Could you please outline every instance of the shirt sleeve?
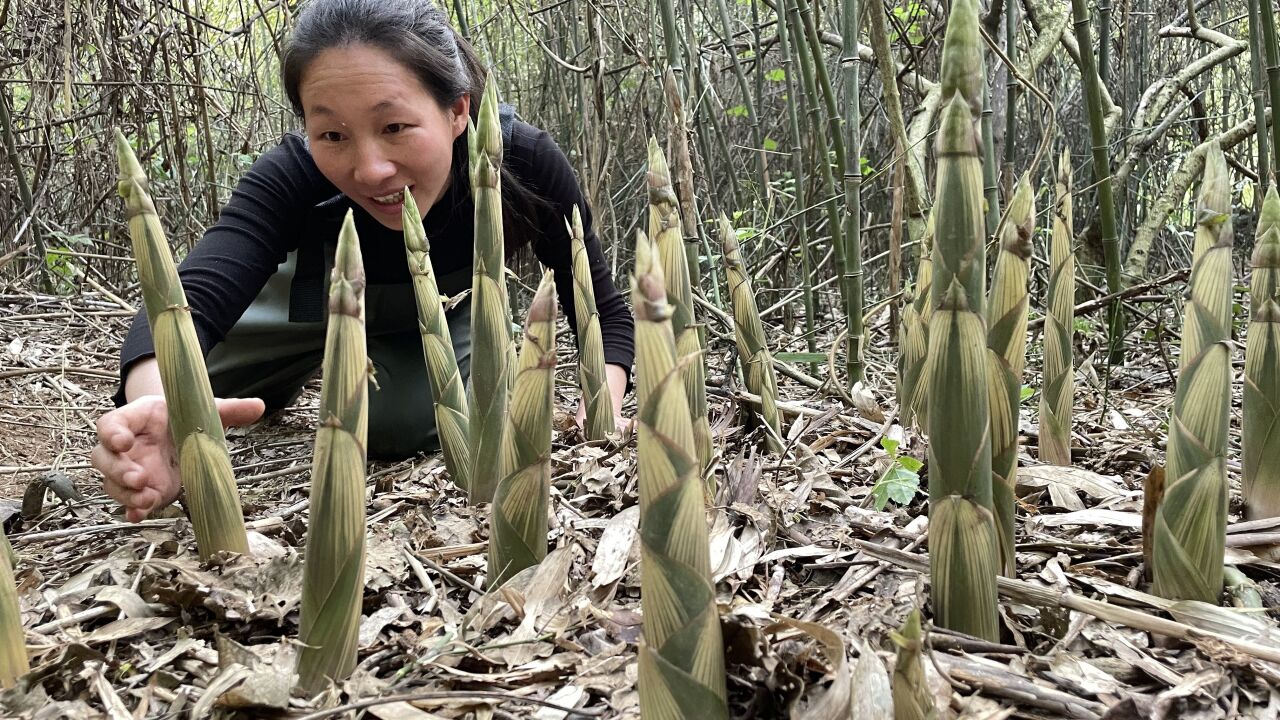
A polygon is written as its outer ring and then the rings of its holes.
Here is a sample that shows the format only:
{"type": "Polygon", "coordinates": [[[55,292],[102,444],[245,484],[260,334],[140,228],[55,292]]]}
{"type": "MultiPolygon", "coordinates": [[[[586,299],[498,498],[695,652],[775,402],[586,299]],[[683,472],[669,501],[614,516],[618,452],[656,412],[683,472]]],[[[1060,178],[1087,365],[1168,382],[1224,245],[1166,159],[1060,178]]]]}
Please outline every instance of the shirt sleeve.
{"type": "Polygon", "coordinates": [[[547,216],[540,223],[542,235],[532,243],[534,252],[541,263],[553,271],[560,305],[577,339],[577,329],[573,290],[571,241],[566,223],[575,205],[579,207],[582,217],[585,244],[600,321],[605,361],[625,368],[629,379],[634,359],[634,319],[614,281],[593,223],[593,214],[585,199],[567,158],[547,132],[530,128],[534,135],[526,167],[515,167],[528,186],[548,203],[547,216]]]}
{"type": "MultiPolygon", "coordinates": [[[[300,137],[289,135],[278,145],[261,155],[237,184],[217,220],[177,268],[201,348],[205,355],[226,335],[297,243],[296,230],[306,209],[313,206],[323,194],[336,192],[315,166],[300,137]]],[[[154,344],[145,309],[136,315],[121,349],[121,383],[113,399],[117,406],[124,404],[124,381],[130,369],[140,360],[154,355],[154,344]]]]}

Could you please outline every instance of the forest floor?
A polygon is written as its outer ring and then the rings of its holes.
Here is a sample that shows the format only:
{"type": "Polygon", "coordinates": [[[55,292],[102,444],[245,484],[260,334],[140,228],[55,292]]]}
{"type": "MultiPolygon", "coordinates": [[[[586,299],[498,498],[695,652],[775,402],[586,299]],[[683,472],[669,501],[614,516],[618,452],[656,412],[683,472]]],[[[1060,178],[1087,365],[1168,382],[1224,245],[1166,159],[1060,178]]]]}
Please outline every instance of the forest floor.
{"type": "MultiPolygon", "coordinates": [[[[204,565],[196,559],[191,528],[178,508],[139,524],[126,524],[88,463],[96,419],[110,407],[119,347],[132,313],[96,292],[62,299],[9,288],[0,298],[0,512],[18,557],[17,577],[32,671],[24,686],[0,696],[0,715],[27,718],[259,717],[496,718],[638,717],[636,646],[641,631],[634,444],[581,443],[569,415],[576,403],[571,348],[562,344],[553,457],[552,553],[496,595],[484,595],[486,522],[448,481],[438,455],[370,466],[366,584],[358,669],[342,686],[311,702],[290,696],[316,406],[313,391],[291,410],[229,436],[254,554],[204,565]],[[391,696],[401,699],[357,709],[357,703],[391,696]]],[[[932,628],[925,667],[940,705],[965,718],[1280,719],[1280,522],[1241,524],[1234,502],[1227,559],[1255,583],[1267,611],[1218,610],[1193,603],[1171,604],[1148,594],[1141,558],[1142,480],[1163,454],[1177,344],[1150,319],[1131,328],[1130,363],[1112,371],[1106,398],[1096,328],[1079,336],[1073,469],[1037,465],[1035,395],[1023,402],[1017,578],[1001,584],[1002,644],[993,644],[932,628]]],[[[734,717],[880,718],[896,650],[888,634],[927,599],[925,494],[876,510],[870,491],[893,462],[881,439],[898,439],[900,452],[924,460],[926,447],[914,432],[897,426],[888,318],[882,312],[873,322],[867,390],[845,400],[781,375],[791,446],[784,457],[758,451],[760,434],[750,429],[719,320],[712,318],[708,359],[717,495],[709,515],[712,555],[726,646],[729,700],[734,717]],[[851,691],[854,711],[831,711],[851,691]]],[[[1025,382],[1038,388],[1038,337],[1025,382]]],[[[1238,458],[1238,421],[1232,424],[1232,458],[1238,458]]]]}

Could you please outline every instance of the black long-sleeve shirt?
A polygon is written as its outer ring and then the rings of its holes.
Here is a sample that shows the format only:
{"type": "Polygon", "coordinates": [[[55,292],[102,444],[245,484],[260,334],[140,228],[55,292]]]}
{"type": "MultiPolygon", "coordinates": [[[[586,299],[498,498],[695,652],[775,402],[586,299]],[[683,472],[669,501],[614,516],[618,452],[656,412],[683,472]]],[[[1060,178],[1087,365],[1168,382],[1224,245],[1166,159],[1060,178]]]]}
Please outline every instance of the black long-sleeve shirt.
{"type": "MultiPolygon", "coordinates": [[[[206,354],[225,337],[290,252],[298,250],[297,270],[291,295],[290,319],[319,320],[323,301],[323,242],[337,238],[346,209],[353,208],[369,285],[411,283],[401,231],[388,229],[340,193],[319,170],[300,136],[291,134],[258,158],[238,184],[217,220],[178,268],[201,347],[206,354]]],[[[614,283],[592,223],[592,216],[567,159],[548,133],[516,119],[504,152],[504,171],[512,172],[528,189],[547,202],[530,225],[537,230],[530,244],[540,262],[553,271],[561,308],[576,334],[570,238],[564,222],[576,204],[581,209],[587,250],[599,314],[606,362],[630,369],[634,358],[634,321],[614,283]]],[[[424,217],[433,268],[439,279],[462,270],[468,279],[473,260],[474,205],[467,184],[454,182],[424,217]]],[[[137,314],[121,350],[121,387],[114,400],[123,404],[123,380],[134,363],[155,353],[145,311],[137,314]]]]}

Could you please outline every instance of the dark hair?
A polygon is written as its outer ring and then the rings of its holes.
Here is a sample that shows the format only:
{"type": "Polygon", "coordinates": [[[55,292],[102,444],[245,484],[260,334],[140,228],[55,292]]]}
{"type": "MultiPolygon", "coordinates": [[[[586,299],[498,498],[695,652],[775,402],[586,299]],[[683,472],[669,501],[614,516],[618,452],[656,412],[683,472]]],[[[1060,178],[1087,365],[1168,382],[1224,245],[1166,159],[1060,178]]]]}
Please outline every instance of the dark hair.
{"type": "MultiPolygon", "coordinates": [[[[471,95],[470,114],[473,121],[477,118],[487,73],[470,43],[456,32],[443,12],[429,0],[310,0],[303,5],[282,54],[282,79],[291,107],[298,117],[304,116],[299,87],[306,68],[325,50],[357,44],[379,48],[412,71],[440,106],[446,109],[465,94],[471,95]]],[[[536,212],[550,205],[523,185],[511,172],[502,172],[505,245],[508,255],[536,235],[533,218],[536,212]]],[[[457,137],[452,146],[451,181],[469,189],[467,131],[457,137]]]]}

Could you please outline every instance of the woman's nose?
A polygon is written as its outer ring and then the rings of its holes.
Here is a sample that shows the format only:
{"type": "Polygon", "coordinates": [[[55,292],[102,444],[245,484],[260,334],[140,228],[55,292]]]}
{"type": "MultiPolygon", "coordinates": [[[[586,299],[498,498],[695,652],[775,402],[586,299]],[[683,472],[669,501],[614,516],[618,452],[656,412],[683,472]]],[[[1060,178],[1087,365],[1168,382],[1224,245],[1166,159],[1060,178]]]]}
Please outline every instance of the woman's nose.
{"type": "Polygon", "coordinates": [[[359,145],[357,153],[354,171],[354,179],[360,184],[380,191],[385,181],[393,176],[396,171],[394,163],[390,159],[375,142],[366,142],[359,145]]]}

